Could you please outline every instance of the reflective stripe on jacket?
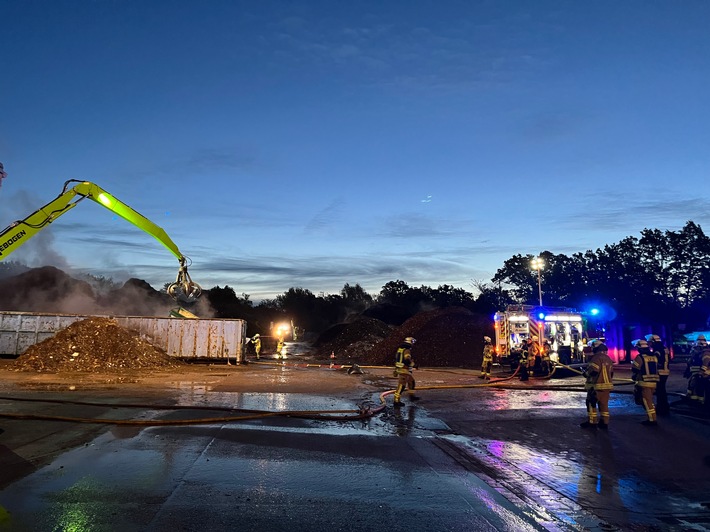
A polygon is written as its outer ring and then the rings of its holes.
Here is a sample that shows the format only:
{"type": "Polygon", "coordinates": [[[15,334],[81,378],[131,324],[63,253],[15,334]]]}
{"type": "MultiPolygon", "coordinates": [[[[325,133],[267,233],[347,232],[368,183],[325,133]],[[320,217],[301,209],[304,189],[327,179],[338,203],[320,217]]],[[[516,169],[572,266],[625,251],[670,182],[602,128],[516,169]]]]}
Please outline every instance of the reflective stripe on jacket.
{"type": "Polygon", "coordinates": [[[585,388],[589,389],[593,388],[598,391],[611,390],[613,387],[613,372],[614,374],[613,362],[608,354],[598,353],[593,355],[585,372],[587,379],[585,388]]]}
{"type": "Polygon", "coordinates": [[[670,357],[670,350],[661,344],[658,344],[658,349],[653,352],[657,357],[658,361],[658,374],[662,376],[665,375],[670,375],[670,369],[669,365],[670,357]]]}
{"type": "Polygon", "coordinates": [[[638,386],[647,387],[654,387],[659,380],[658,369],[658,361],[656,356],[652,354],[640,354],[633,360],[632,370],[634,378],[638,386]]]}
{"type": "Polygon", "coordinates": [[[410,373],[410,368],[413,364],[411,356],[411,349],[407,346],[400,346],[397,351],[395,357],[395,368],[397,373],[410,373]]]}

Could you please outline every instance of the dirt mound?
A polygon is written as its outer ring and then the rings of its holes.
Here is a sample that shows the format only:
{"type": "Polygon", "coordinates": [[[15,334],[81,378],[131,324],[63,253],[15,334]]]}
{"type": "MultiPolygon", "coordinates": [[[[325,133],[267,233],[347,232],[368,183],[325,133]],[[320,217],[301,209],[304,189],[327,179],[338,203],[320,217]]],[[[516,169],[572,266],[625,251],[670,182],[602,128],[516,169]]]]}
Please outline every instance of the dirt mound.
{"type": "Polygon", "coordinates": [[[416,343],[412,350],[414,360],[419,366],[440,367],[480,367],[482,360],[483,336],[493,336],[493,327],[489,317],[471,312],[461,307],[450,307],[417,314],[392,331],[390,335],[360,357],[360,363],[374,365],[393,365],[394,354],[405,337],[415,337],[416,343]]]}
{"type": "Polygon", "coordinates": [[[108,318],[93,317],[88,319],[76,322],[59,332],[53,337],[30,347],[13,362],[12,369],[16,371],[55,372],[65,371],[94,372],[110,371],[114,373],[123,370],[178,367],[184,365],[179,361],[171,358],[162,350],[145,341],[136,332],[120,327],[116,321],[108,318]]]}
{"type": "Polygon", "coordinates": [[[27,312],[43,312],[76,314],[91,313],[95,307],[94,292],[88,283],[74,279],[57,268],[49,266],[39,268],[35,268],[15,276],[0,281],[0,293],[4,294],[0,302],[0,310],[5,310],[27,312]]]}
{"type": "Polygon", "coordinates": [[[392,332],[392,327],[377,319],[365,317],[359,317],[354,322],[335,325],[321,334],[314,344],[313,353],[316,358],[328,359],[331,353],[335,354],[336,361],[341,361],[354,357],[359,357],[385,338],[392,332]]]}

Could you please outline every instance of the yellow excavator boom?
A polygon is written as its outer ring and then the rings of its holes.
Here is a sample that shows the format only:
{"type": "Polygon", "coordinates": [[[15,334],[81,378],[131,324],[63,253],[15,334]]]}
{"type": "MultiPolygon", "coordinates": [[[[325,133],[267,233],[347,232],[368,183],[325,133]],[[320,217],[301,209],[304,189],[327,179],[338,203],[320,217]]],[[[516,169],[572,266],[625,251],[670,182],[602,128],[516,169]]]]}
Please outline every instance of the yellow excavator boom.
{"type": "Polygon", "coordinates": [[[151,235],[175,255],[180,264],[176,281],[168,286],[168,294],[175,299],[185,302],[194,302],[201,294],[201,287],[192,281],[187,270],[187,259],[179,250],[177,246],[163,229],[97,185],[88,181],[68,180],[59,196],[24,219],[12,223],[0,233],[0,260],[5,260],[10,254],[59,217],[73,208],[83,199],[88,198],[108,209],[151,235]],[[78,183],[71,188],[69,183],[78,183]]]}

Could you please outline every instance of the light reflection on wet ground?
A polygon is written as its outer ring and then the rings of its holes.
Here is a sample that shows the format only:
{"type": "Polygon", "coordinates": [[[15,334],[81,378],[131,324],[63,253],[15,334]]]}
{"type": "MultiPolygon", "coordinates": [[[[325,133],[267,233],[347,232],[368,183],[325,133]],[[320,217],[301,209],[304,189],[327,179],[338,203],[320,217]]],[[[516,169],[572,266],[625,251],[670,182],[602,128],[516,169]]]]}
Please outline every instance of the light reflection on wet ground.
{"type": "MultiPolygon", "coordinates": [[[[82,523],[127,511],[137,512],[146,523],[172,523],[166,512],[183,515],[169,505],[187,495],[211,508],[217,503],[204,497],[220,498],[226,506],[220,510],[234,520],[236,509],[260,526],[279,518],[274,509],[289,511],[293,503],[308,505],[326,500],[322,523],[335,518],[336,504],[374,504],[383,512],[384,522],[366,516],[355,524],[379,529],[391,514],[394,523],[396,497],[388,490],[420,490],[425,480],[465,468],[478,476],[458,478],[452,529],[502,529],[594,530],[609,529],[597,515],[628,530],[700,530],[710,519],[701,499],[686,496],[689,481],[708,492],[708,482],[700,469],[687,479],[675,470],[683,467],[673,461],[675,453],[695,460],[707,428],[695,434],[677,417],[666,420],[654,434],[639,425],[643,413],[628,393],[612,395],[612,424],[609,433],[582,431],[578,423],[585,418],[584,392],[560,391],[567,383],[550,383],[550,389],[494,389],[422,390],[423,401],[395,410],[390,404],[383,412],[368,420],[341,422],[280,418],[194,427],[154,428],[115,427],[86,447],[73,461],[57,462],[21,489],[43,517],[49,499],[57,522],[82,523]],[[147,500],[145,507],[134,508],[130,500],[109,487],[110,470],[120,468],[118,487],[135,482],[134,496],[147,500]],[[427,472],[399,467],[403,459],[408,465],[412,446],[419,452],[417,467],[422,467],[422,457],[432,466],[427,472]],[[441,441],[445,451],[456,463],[452,465],[424,449],[441,441]],[[480,505],[488,509],[484,522],[473,521],[470,512],[481,513],[480,505]],[[370,480],[386,494],[382,499],[370,493],[370,480]],[[42,474],[52,481],[48,485],[62,494],[44,491],[42,474]],[[677,446],[653,447],[654,436],[677,446]],[[99,468],[96,476],[88,465],[93,463],[99,468]],[[328,475],[343,477],[338,483],[328,475]],[[375,450],[388,450],[380,457],[375,450]]],[[[362,401],[377,405],[378,393],[362,393],[360,399],[308,393],[226,391],[219,379],[195,383],[177,380],[168,386],[175,403],[263,410],[355,410],[362,401]]],[[[274,365],[251,375],[254,383],[283,383],[304,375],[274,365]]],[[[451,486],[439,484],[422,493],[425,510],[450,516],[434,493],[451,486]]],[[[193,412],[146,410],[144,417],[166,419],[197,415],[193,412]]],[[[418,382],[433,385],[445,381],[434,372],[422,372],[418,382]]],[[[374,372],[361,380],[377,387],[389,384],[374,372]]],[[[470,375],[451,373],[453,381],[474,382],[470,375]]],[[[414,509],[418,525],[434,522],[414,509]]],[[[7,490],[0,492],[0,505],[6,502],[7,490]]]]}
{"type": "Polygon", "coordinates": [[[346,522],[348,530],[538,530],[542,529],[480,480],[453,467],[432,446],[406,443],[425,440],[292,432],[244,430],[241,426],[146,428],[131,438],[118,438],[112,433],[103,434],[88,445],[68,452],[46,467],[0,492],[0,503],[11,512],[15,524],[33,530],[130,530],[207,529],[322,530],[342,529],[346,522]]]}
{"type": "Polygon", "coordinates": [[[696,425],[679,416],[660,418],[659,427],[650,430],[639,423],[645,417],[629,393],[613,394],[610,406],[612,412],[610,429],[606,431],[580,429],[578,423],[586,419],[584,393],[547,390],[485,390],[477,389],[460,395],[460,414],[433,406],[435,415],[441,414],[453,428],[454,434],[440,436],[478,462],[481,474],[488,475],[490,485],[499,485],[532,505],[537,501],[559,518],[567,517],[580,523],[585,517],[591,522],[596,514],[613,523],[620,523],[623,530],[710,530],[710,513],[704,502],[710,497],[710,472],[702,461],[709,451],[710,431],[706,425],[696,425]],[[467,436],[455,436],[456,431],[467,436]]]}

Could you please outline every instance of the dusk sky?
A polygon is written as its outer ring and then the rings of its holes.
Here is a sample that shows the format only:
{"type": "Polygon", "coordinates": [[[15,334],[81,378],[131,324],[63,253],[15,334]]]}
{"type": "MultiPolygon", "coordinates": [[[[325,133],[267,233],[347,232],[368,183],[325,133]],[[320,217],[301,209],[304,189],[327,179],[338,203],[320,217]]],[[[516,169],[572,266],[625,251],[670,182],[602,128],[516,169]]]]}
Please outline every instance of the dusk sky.
{"type": "MultiPolygon", "coordinates": [[[[450,284],[473,292],[472,280],[487,280],[514,254],[572,253],[595,249],[652,228],[678,230],[691,219],[710,232],[710,2],[703,0],[663,1],[250,1],[0,1],[0,159],[8,176],[0,181],[0,229],[56,198],[67,179],[93,181],[162,227],[193,264],[189,273],[205,288],[228,285],[258,301],[300,286],[316,293],[338,293],[345,283],[358,283],[374,296],[387,281],[402,280],[413,286],[450,284]]],[[[144,279],[157,289],[174,280],[178,264],[174,257],[151,237],[94,203],[86,200],[7,259],[112,277],[144,279]]]]}

